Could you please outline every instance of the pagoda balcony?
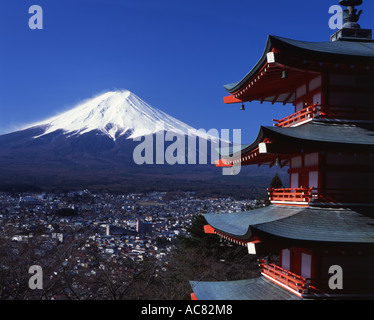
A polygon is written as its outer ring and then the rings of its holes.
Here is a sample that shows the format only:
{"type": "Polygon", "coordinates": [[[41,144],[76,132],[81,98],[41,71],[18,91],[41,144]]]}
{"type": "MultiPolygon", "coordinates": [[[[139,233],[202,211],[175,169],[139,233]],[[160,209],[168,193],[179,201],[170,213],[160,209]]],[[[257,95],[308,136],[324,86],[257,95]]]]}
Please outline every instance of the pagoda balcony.
{"type": "Polygon", "coordinates": [[[272,203],[277,204],[285,204],[304,205],[308,205],[314,197],[313,188],[285,188],[277,189],[269,188],[268,191],[269,199],[272,203]]]}
{"type": "Polygon", "coordinates": [[[311,285],[311,279],[307,279],[278,266],[274,264],[265,264],[265,260],[261,259],[263,260],[259,260],[260,264],[259,265],[261,269],[261,274],[270,280],[299,296],[317,291],[315,287],[311,285]]]}
{"type": "Polygon", "coordinates": [[[269,188],[268,193],[270,202],[276,205],[290,205],[307,206],[313,204],[317,205],[319,204],[342,205],[344,204],[357,205],[373,204],[374,202],[370,190],[364,189],[360,190],[342,189],[329,189],[307,188],[285,188],[275,189],[269,188]]]}
{"type": "Polygon", "coordinates": [[[321,105],[317,104],[313,104],[308,106],[303,109],[284,118],[280,120],[273,119],[274,123],[274,126],[281,127],[289,127],[302,124],[303,123],[308,122],[317,117],[320,118],[334,118],[334,115],[321,105]]]}

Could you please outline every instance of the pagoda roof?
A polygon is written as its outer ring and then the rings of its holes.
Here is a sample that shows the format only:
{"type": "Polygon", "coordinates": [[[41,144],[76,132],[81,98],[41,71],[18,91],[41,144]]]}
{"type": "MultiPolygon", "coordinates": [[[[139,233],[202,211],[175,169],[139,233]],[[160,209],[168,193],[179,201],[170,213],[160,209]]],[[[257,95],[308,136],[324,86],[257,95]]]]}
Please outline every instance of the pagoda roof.
{"type": "Polygon", "coordinates": [[[307,77],[314,77],[327,68],[331,68],[335,69],[340,64],[345,66],[342,70],[355,73],[364,72],[372,74],[374,63],[374,40],[339,40],[331,42],[311,42],[295,40],[270,35],[267,40],[266,46],[262,56],[251,70],[240,81],[228,84],[223,87],[233,96],[225,97],[225,103],[236,103],[242,101],[262,100],[274,102],[281,102],[285,104],[294,100],[291,89],[307,77]],[[277,91],[271,90],[276,94],[271,97],[267,95],[268,87],[277,82],[277,91]],[[287,68],[290,72],[289,79],[281,81],[281,72],[287,68]],[[353,65],[359,68],[352,69],[353,65]]]}
{"type": "Polygon", "coordinates": [[[237,145],[219,149],[219,153],[223,158],[227,157],[231,157],[235,158],[250,152],[258,147],[261,142],[266,138],[276,141],[286,141],[289,146],[294,145],[298,148],[303,148],[317,146],[319,150],[322,147],[340,147],[354,149],[364,148],[367,151],[373,151],[374,143],[374,123],[356,122],[358,123],[346,122],[337,120],[335,121],[312,119],[314,120],[303,125],[292,127],[261,126],[256,140],[251,144],[237,145]]]}
{"type": "Polygon", "coordinates": [[[232,281],[220,281],[216,282],[196,281],[190,281],[191,286],[197,299],[200,300],[301,300],[298,296],[275,284],[264,277],[259,277],[251,279],[232,281]]]}
{"type": "Polygon", "coordinates": [[[270,205],[270,206],[244,212],[221,214],[206,214],[204,215],[208,223],[215,231],[233,238],[241,240],[249,240],[259,234],[265,234],[286,239],[306,241],[328,242],[335,243],[357,243],[374,244],[374,219],[370,217],[370,209],[330,208],[281,206],[270,205]]]}
{"type": "Polygon", "coordinates": [[[279,37],[271,37],[274,38],[271,40],[273,45],[279,47],[283,46],[294,50],[307,51],[313,54],[322,54],[326,55],[329,54],[333,55],[333,59],[337,56],[364,57],[369,57],[374,58],[374,40],[359,40],[361,41],[353,40],[349,41],[345,40],[332,41],[324,42],[312,42],[302,41],[290,39],[279,37]]]}

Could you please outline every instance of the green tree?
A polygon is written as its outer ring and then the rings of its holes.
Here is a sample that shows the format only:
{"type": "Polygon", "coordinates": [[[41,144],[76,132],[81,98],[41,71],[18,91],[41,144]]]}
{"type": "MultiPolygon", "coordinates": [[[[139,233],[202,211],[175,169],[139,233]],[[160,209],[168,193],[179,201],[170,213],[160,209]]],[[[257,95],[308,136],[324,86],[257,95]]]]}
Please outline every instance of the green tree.
{"type": "Polygon", "coordinates": [[[273,189],[282,188],[283,186],[283,184],[278,174],[276,173],[272,180],[270,184],[270,188],[275,188],[273,189]]]}
{"type": "Polygon", "coordinates": [[[184,237],[179,238],[179,242],[182,247],[186,249],[191,248],[199,248],[200,252],[205,255],[214,255],[220,253],[222,249],[221,243],[219,238],[217,235],[209,234],[204,233],[204,226],[209,224],[208,223],[202,214],[196,216],[192,222],[191,226],[187,228],[187,230],[190,236],[184,237]]]}

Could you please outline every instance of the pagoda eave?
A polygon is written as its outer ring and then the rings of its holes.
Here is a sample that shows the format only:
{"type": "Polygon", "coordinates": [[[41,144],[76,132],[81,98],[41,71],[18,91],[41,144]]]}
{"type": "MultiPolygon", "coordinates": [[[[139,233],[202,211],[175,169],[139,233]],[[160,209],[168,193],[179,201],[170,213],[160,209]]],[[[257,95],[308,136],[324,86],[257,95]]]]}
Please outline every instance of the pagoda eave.
{"type": "Polygon", "coordinates": [[[342,74],[350,74],[354,70],[355,74],[368,75],[372,74],[374,67],[374,57],[373,53],[374,45],[374,41],[368,41],[364,43],[349,43],[342,41],[323,43],[317,43],[292,40],[273,36],[269,36],[264,52],[259,61],[247,75],[240,81],[232,84],[226,85],[225,88],[231,95],[224,98],[224,102],[228,104],[237,103],[248,101],[258,101],[262,102],[267,101],[274,103],[279,102],[284,104],[295,102],[294,91],[298,85],[307,79],[311,79],[323,73],[330,72],[334,72],[342,74]],[[304,59],[299,59],[301,55],[304,59]]]}
{"type": "Polygon", "coordinates": [[[237,241],[241,245],[258,240],[264,243],[266,240],[276,239],[285,242],[289,240],[303,242],[326,243],[364,244],[374,246],[374,226],[373,219],[370,215],[371,207],[356,209],[347,208],[343,209],[307,207],[299,207],[271,205],[269,206],[244,212],[221,214],[205,214],[204,216],[210,226],[216,234],[226,238],[233,242],[237,241]]]}
{"type": "Polygon", "coordinates": [[[277,127],[261,126],[260,130],[256,139],[252,144],[219,149],[221,159],[217,162],[218,166],[246,165],[257,164],[272,164],[278,157],[278,160],[286,160],[294,154],[318,151],[323,147],[325,151],[350,152],[362,151],[369,154],[374,152],[374,141],[372,138],[374,130],[374,123],[347,126],[345,123],[337,123],[314,119],[314,120],[302,126],[292,127],[277,127]]]}
{"type": "Polygon", "coordinates": [[[226,96],[222,99],[224,99],[224,103],[227,104],[232,104],[244,102],[243,100],[235,98],[234,96],[230,95],[228,96],[226,96]]]}
{"type": "Polygon", "coordinates": [[[236,91],[231,93],[231,98],[227,97],[224,97],[224,103],[236,103],[250,101],[270,102],[273,104],[277,102],[285,104],[288,103],[292,103],[295,99],[295,91],[302,81],[310,80],[318,76],[320,74],[312,70],[309,71],[304,69],[294,67],[289,63],[275,62],[275,55],[272,51],[267,54],[268,61],[260,71],[243,83],[241,87],[236,91]],[[287,72],[287,77],[282,76],[284,72],[287,72]]]}
{"type": "Polygon", "coordinates": [[[223,231],[217,230],[210,225],[204,225],[204,232],[207,234],[214,234],[218,236],[222,239],[231,243],[242,246],[247,247],[249,254],[266,254],[270,252],[275,249],[281,250],[290,243],[286,241],[279,241],[279,239],[276,241],[271,241],[271,236],[266,235],[262,236],[255,235],[256,230],[250,228],[245,236],[240,236],[228,234],[223,231]]]}

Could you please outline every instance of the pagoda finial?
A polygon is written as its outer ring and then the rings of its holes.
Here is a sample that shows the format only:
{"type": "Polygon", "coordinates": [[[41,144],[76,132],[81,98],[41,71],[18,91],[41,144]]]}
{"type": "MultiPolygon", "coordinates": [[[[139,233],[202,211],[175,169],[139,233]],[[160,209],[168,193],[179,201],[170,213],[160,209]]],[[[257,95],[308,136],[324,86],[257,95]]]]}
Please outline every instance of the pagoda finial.
{"type": "Polygon", "coordinates": [[[342,27],[342,28],[359,29],[361,28],[359,24],[357,23],[362,13],[361,9],[357,14],[357,9],[354,7],[362,4],[362,0],[340,0],[339,3],[340,5],[348,7],[344,11],[343,21],[344,23],[342,27]]]}
{"type": "Polygon", "coordinates": [[[344,10],[343,21],[344,23],[341,28],[330,37],[331,41],[341,40],[356,41],[372,41],[372,29],[362,29],[358,23],[359,18],[362,13],[361,9],[358,13],[355,7],[360,5],[364,2],[361,0],[340,0],[339,4],[348,8],[344,10]]]}

